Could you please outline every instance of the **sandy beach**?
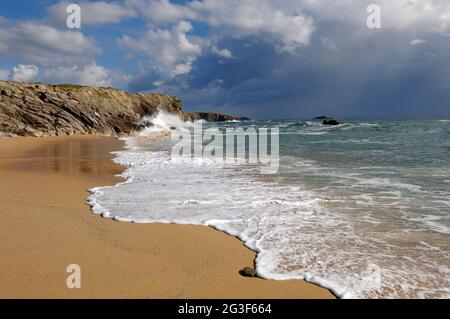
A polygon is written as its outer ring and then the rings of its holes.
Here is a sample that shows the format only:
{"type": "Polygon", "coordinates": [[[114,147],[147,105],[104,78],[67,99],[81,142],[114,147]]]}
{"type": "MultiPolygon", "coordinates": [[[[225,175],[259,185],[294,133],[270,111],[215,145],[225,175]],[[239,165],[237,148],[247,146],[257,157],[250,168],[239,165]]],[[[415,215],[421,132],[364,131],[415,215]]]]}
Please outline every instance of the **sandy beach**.
{"type": "Polygon", "coordinates": [[[20,138],[0,139],[0,298],[335,298],[328,290],[299,280],[275,281],[243,277],[237,272],[244,267],[253,265],[255,253],[246,248],[239,240],[211,228],[199,226],[123,223],[105,219],[91,213],[86,202],[89,188],[117,183],[121,180],[115,176],[124,169],[112,163],[110,152],[122,148],[122,142],[115,138],[99,137],[52,137],[48,138],[20,138]],[[68,289],[66,285],[66,267],[70,264],[78,264],[81,268],[81,289],[68,289]]]}

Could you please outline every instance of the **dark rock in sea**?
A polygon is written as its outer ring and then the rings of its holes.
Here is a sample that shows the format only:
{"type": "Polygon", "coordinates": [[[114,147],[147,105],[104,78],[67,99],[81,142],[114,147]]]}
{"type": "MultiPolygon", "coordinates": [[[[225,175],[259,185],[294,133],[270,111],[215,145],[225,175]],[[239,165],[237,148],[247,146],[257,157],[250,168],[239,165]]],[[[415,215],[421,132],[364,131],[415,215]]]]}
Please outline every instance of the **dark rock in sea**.
{"type": "Polygon", "coordinates": [[[343,124],[343,122],[339,120],[335,119],[327,119],[322,122],[323,126],[324,125],[334,126],[343,124]]]}
{"type": "Polygon", "coordinates": [[[252,268],[248,267],[246,267],[239,271],[239,272],[242,276],[249,277],[256,277],[257,275],[256,270],[252,268]]]}
{"type": "Polygon", "coordinates": [[[250,120],[250,118],[223,114],[210,112],[188,112],[190,113],[185,113],[186,115],[185,119],[190,120],[204,120],[212,122],[216,122],[235,121],[243,121],[250,120]]]}
{"type": "Polygon", "coordinates": [[[152,116],[159,110],[179,116],[184,120],[203,119],[214,121],[232,120],[241,118],[215,113],[187,113],[183,111],[182,102],[178,97],[152,93],[127,93],[121,90],[112,88],[97,88],[66,84],[53,85],[38,83],[23,83],[12,81],[0,81],[0,132],[11,134],[17,136],[47,136],[85,134],[91,134],[121,136],[130,134],[153,125],[150,121],[142,120],[146,116],[152,116]]]}
{"type": "Polygon", "coordinates": [[[325,116],[319,116],[312,119],[315,120],[322,120],[329,119],[329,117],[325,116]]]}

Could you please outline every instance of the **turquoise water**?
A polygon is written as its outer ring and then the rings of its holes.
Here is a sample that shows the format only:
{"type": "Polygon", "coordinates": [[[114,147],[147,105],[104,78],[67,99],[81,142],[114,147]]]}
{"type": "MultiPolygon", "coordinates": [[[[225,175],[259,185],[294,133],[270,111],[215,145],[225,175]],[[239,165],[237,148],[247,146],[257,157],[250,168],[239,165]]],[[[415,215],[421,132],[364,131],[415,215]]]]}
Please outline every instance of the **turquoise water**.
{"type": "MultiPolygon", "coordinates": [[[[209,161],[176,161],[169,155],[174,140],[148,138],[152,134],[127,139],[127,149],[117,154],[116,161],[129,166],[124,175],[129,182],[117,186],[94,189],[90,201],[94,211],[119,220],[139,222],[164,222],[209,225],[238,237],[248,246],[258,252],[256,263],[258,274],[263,277],[282,280],[292,278],[305,279],[331,289],[339,296],[346,298],[450,298],[450,120],[415,120],[411,121],[352,121],[336,127],[328,127],[313,121],[254,121],[234,123],[220,123],[221,127],[255,127],[280,128],[280,170],[274,175],[262,175],[254,166],[243,163],[225,166],[209,161]]],[[[168,127],[173,119],[162,120],[168,127]]],[[[204,124],[209,127],[216,124],[204,124]]]]}

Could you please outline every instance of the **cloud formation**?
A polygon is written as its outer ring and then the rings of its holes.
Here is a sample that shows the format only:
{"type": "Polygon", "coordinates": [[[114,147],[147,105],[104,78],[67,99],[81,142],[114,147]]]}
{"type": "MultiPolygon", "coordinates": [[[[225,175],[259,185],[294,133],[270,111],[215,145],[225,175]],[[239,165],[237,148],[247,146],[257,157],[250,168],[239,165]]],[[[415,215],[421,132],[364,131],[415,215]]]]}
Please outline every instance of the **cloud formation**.
{"type": "Polygon", "coordinates": [[[101,53],[101,49],[96,45],[94,39],[78,31],[62,30],[34,21],[26,21],[24,22],[19,22],[11,26],[4,27],[0,27],[0,54],[11,57],[20,59],[29,63],[36,63],[46,65],[50,65],[66,63],[81,63],[92,60],[95,56],[101,53]]]}
{"type": "Polygon", "coordinates": [[[23,82],[29,82],[35,79],[37,76],[39,72],[39,68],[33,65],[26,65],[20,64],[12,69],[8,76],[8,79],[11,80],[23,82]]]}
{"type": "Polygon", "coordinates": [[[234,57],[233,56],[230,50],[226,49],[220,49],[216,46],[214,44],[211,49],[212,53],[216,54],[218,56],[226,59],[230,59],[234,57]]]}
{"type": "MultiPolygon", "coordinates": [[[[307,117],[323,113],[338,116],[399,116],[427,114],[446,114],[450,112],[444,101],[450,99],[448,88],[450,77],[449,55],[450,51],[450,2],[443,0],[380,0],[382,29],[373,30],[366,27],[368,3],[358,0],[201,0],[185,1],[163,0],[82,1],[82,30],[65,29],[65,0],[47,8],[46,16],[40,19],[16,20],[0,17],[0,55],[9,60],[0,67],[4,70],[24,65],[39,68],[35,80],[56,81],[105,86],[113,85],[134,91],[156,90],[178,95],[183,99],[187,108],[223,111],[258,117],[307,117]]],[[[11,71],[0,71],[0,78],[4,77],[11,71]]]]}
{"type": "Polygon", "coordinates": [[[118,40],[119,44],[137,51],[141,54],[147,55],[150,59],[148,65],[152,72],[157,72],[163,79],[172,78],[179,75],[187,74],[191,71],[193,63],[202,52],[202,43],[188,37],[188,33],[193,29],[191,24],[186,21],[181,21],[170,29],[163,29],[159,28],[155,30],[151,29],[147,30],[140,38],[133,38],[126,35],[118,40]]]}
{"type": "Polygon", "coordinates": [[[228,0],[222,1],[206,0],[192,3],[192,7],[199,11],[210,26],[223,30],[227,30],[232,36],[239,37],[254,35],[263,36],[277,45],[280,50],[292,51],[304,45],[307,45],[314,30],[314,26],[313,19],[303,14],[294,11],[287,10],[280,4],[281,2],[265,0],[250,0],[242,1],[228,0]]]}
{"type": "Polygon", "coordinates": [[[42,78],[49,82],[56,83],[66,82],[89,86],[100,87],[111,87],[114,83],[122,85],[128,81],[129,77],[116,70],[110,70],[94,63],[92,64],[83,66],[63,67],[54,67],[45,69],[42,75],[42,78]]]}

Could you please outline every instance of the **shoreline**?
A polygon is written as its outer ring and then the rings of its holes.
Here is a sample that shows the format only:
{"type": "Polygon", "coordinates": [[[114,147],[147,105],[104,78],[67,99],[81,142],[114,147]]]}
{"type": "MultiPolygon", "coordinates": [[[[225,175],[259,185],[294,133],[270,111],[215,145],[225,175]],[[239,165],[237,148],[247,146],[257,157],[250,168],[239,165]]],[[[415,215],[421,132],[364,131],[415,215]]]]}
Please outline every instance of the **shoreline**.
{"type": "Polygon", "coordinates": [[[238,273],[240,269],[254,265],[255,252],[249,249],[238,239],[212,227],[171,224],[144,224],[119,222],[96,215],[91,212],[86,200],[89,195],[88,189],[96,187],[116,184],[124,180],[116,176],[123,171],[123,167],[112,162],[110,152],[120,150],[124,143],[116,138],[88,136],[72,136],[70,137],[14,138],[0,139],[0,210],[3,221],[0,226],[0,298],[7,298],[243,298],[334,298],[330,291],[302,280],[290,280],[278,281],[243,277],[238,273]],[[80,265],[82,274],[82,289],[68,289],[65,284],[67,276],[66,266],[74,263],[80,265]]]}

